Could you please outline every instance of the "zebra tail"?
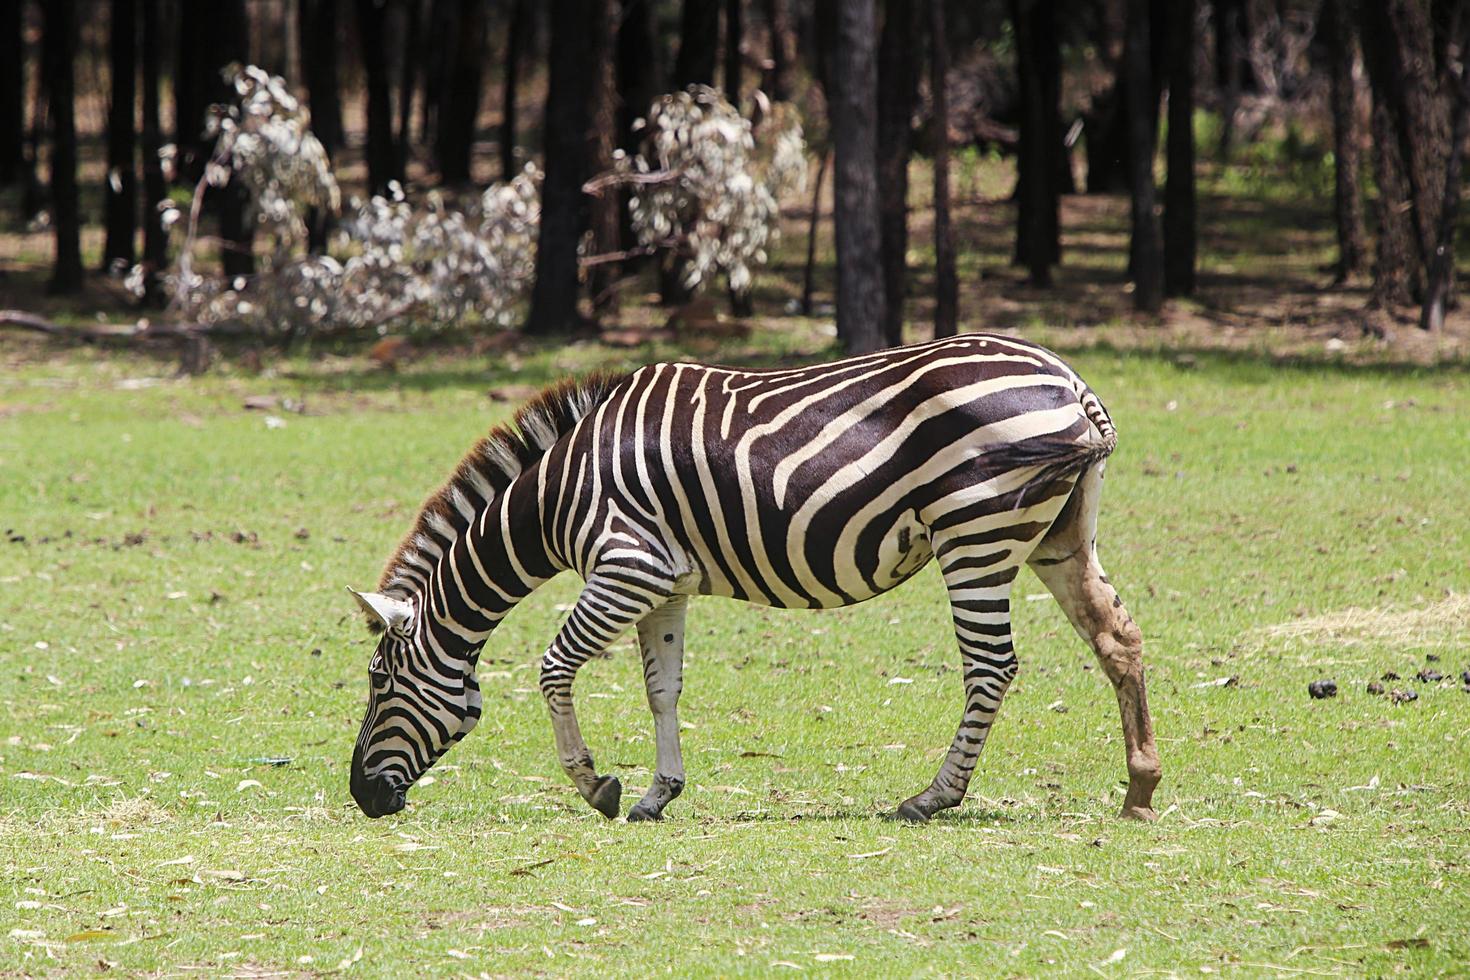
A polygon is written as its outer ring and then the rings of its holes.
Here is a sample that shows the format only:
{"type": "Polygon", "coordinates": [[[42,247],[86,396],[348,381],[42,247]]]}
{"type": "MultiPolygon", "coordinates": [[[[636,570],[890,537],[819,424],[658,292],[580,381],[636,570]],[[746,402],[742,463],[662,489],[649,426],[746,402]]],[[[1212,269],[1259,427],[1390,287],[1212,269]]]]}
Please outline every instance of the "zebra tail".
{"type": "Polygon", "coordinates": [[[985,451],[984,460],[999,471],[1033,468],[1037,471],[1015,491],[1015,509],[1019,509],[1034,492],[1079,475],[1112,454],[1117,444],[1117,431],[1100,402],[1089,388],[1082,396],[1083,409],[1093,427],[1082,440],[1041,437],[993,447],[985,451]]]}

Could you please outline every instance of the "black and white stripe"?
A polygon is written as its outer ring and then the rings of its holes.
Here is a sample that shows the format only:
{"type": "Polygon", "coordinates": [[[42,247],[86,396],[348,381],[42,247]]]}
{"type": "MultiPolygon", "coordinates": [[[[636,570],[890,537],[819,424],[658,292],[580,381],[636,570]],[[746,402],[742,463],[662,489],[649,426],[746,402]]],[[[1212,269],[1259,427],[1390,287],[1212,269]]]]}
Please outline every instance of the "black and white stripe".
{"type": "Polygon", "coordinates": [[[900,816],[918,820],[960,801],[1016,665],[1008,596],[1019,566],[1030,560],[1102,659],[1123,707],[1134,816],[1146,816],[1158,766],[1142,690],[1141,641],[1096,561],[1093,540],[1102,463],[1117,442],[1113,424],[1095,394],[1057,356],[1033,344],[1000,336],[968,335],[810,367],[759,372],[671,362],[547,390],[474,448],[445,486],[432,496],[374,592],[357,596],[383,634],[372,671],[373,692],[354,755],[353,794],[371,816],[400,809],[408,786],[479,720],[480,699],[473,665],[488,635],[518,601],[562,569],[581,574],[586,587],[542,660],[541,687],[550,708],[560,761],[586,800],[609,817],[617,814],[621,787],[612,776],[599,777],[577,726],[571,687],[579,667],[629,628],[638,627],[657,745],[657,777],[629,819],[656,818],[683,786],[676,707],[682,683],[684,612],[690,594],[722,595],[779,607],[826,608],[857,603],[890,589],[936,558],[950,596],[964,670],[965,709],[950,753],[930,787],[899,807],[900,816]]]}

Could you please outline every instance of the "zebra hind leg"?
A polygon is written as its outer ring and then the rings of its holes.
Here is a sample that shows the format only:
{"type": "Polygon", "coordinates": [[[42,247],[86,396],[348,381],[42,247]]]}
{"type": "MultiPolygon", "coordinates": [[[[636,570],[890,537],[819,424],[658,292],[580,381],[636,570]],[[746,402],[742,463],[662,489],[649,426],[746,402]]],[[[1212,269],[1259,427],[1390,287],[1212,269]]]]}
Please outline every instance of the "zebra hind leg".
{"type": "MultiPolygon", "coordinates": [[[[936,547],[947,584],[962,661],[965,698],[965,709],[955,737],[940,770],[928,788],[899,805],[895,818],[911,822],[924,822],[941,809],[956,807],[962,803],[977,762],[1006,691],[1018,668],[1012,643],[1009,594],[1018,566],[995,562],[980,550],[996,551],[994,544],[971,548],[960,539],[936,547]]],[[[1016,560],[1005,554],[1003,562],[1016,560]]]]}
{"type": "Polygon", "coordinates": [[[1162,775],[1146,696],[1141,634],[1104,572],[1095,552],[1096,522],[1102,476],[1101,467],[1095,467],[1083,477],[1062,515],[1029,559],[1033,570],[1054,595],[1075,629],[1094,651],[1115,692],[1120,709],[1129,781],[1121,816],[1148,821],[1157,819],[1152,806],[1152,794],[1162,775]]]}
{"type": "Polygon", "coordinates": [[[682,792],[685,782],[676,705],[682,692],[683,652],[687,598],[678,595],[639,622],[638,631],[647,697],[654,721],[656,748],[656,769],[653,781],[643,798],[629,811],[627,819],[631,822],[661,820],[664,807],[682,792]]]}
{"type": "Polygon", "coordinates": [[[578,669],[593,656],[602,651],[630,627],[667,599],[669,591],[654,586],[642,567],[638,576],[625,578],[614,575],[592,575],[567,620],[541,660],[540,686],[550,713],[560,763],[586,802],[609,819],[618,816],[621,797],[621,782],[612,775],[598,776],[590,751],[579,729],[571,689],[578,669]]]}

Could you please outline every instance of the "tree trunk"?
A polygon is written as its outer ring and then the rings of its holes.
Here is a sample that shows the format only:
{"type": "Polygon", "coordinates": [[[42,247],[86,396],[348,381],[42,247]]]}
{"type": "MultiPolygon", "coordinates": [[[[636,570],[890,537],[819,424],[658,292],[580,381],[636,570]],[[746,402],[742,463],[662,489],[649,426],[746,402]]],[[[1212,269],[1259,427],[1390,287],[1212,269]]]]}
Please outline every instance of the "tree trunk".
{"type": "Polygon", "coordinates": [[[300,0],[302,53],[301,57],[313,131],[330,156],[335,157],[343,146],[343,136],[338,63],[338,0],[300,0]]]}
{"type": "Polygon", "coordinates": [[[399,157],[394,138],[390,69],[392,60],[388,45],[386,17],[386,0],[355,0],[366,81],[367,148],[366,153],[369,190],[375,194],[384,193],[390,181],[401,181],[403,176],[399,168],[399,157]]]}
{"type": "Polygon", "coordinates": [[[1339,284],[1359,275],[1364,271],[1366,259],[1366,236],[1360,187],[1361,154],[1358,131],[1357,88],[1354,76],[1357,42],[1355,25],[1346,8],[1347,0],[1324,0],[1319,20],[1321,32],[1328,49],[1331,79],[1330,99],[1333,122],[1335,173],[1334,201],[1339,255],[1335,278],[1339,284]]]}
{"type": "Polygon", "coordinates": [[[835,154],[835,202],[834,216],[837,258],[837,333],[851,353],[875,351],[885,345],[882,321],[885,305],[880,246],[876,143],[877,139],[876,106],[877,102],[876,35],[874,0],[844,0],[838,5],[832,74],[835,88],[829,107],[835,154]]]}
{"type": "Polygon", "coordinates": [[[586,222],[586,202],[581,188],[586,178],[586,138],[591,80],[588,68],[592,52],[590,25],[596,15],[594,0],[553,0],[551,11],[550,65],[544,129],[545,157],[541,221],[536,260],[536,274],[526,332],[537,336],[570,331],[580,325],[577,311],[578,279],[577,246],[586,222]]]}
{"type": "Polygon", "coordinates": [[[144,225],[143,260],[147,271],[144,300],[150,305],[157,305],[161,299],[158,279],[167,264],[168,236],[157,206],[168,193],[159,154],[162,143],[159,106],[161,62],[159,0],[141,0],[142,123],[140,144],[144,191],[144,225]]]}
{"type": "Polygon", "coordinates": [[[654,0],[622,0],[623,14],[617,37],[617,61],[615,73],[618,89],[618,145],[626,152],[633,153],[642,137],[632,129],[634,120],[646,117],[651,105],[661,92],[661,74],[657,51],[657,38],[652,8],[654,0]]]}
{"type": "Polygon", "coordinates": [[[102,267],[104,271],[120,266],[126,268],[134,265],[137,222],[137,183],[135,153],[136,68],[135,50],[137,27],[134,0],[111,0],[110,53],[111,94],[109,109],[107,137],[107,172],[104,210],[106,234],[102,267]]]}
{"type": "MultiPolygon", "coordinates": [[[[210,83],[205,89],[209,103],[226,103],[234,97],[234,91],[221,72],[232,63],[246,64],[249,60],[249,17],[245,0],[217,0],[210,5],[204,71],[210,83]]],[[[253,249],[255,225],[249,213],[249,194],[239,181],[232,179],[226,187],[216,192],[214,205],[219,214],[223,272],[228,276],[248,276],[255,272],[253,249]]],[[[208,152],[213,153],[213,144],[209,144],[208,152]]]]}
{"type": "Polygon", "coordinates": [[[885,0],[885,13],[878,55],[878,186],[885,307],[882,312],[882,331],[887,345],[902,344],[904,301],[907,289],[907,221],[908,169],[912,150],[911,123],[917,92],[918,71],[917,48],[922,32],[920,5],[906,0],[885,0]]]}
{"type": "Polygon", "coordinates": [[[933,122],[935,133],[933,172],[936,301],[934,323],[935,338],[951,336],[957,334],[958,294],[955,255],[950,216],[949,161],[949,128],[947,94],[948,55],[944,0],[928,0],[929,9],[931,82],[933,122]]]}
{"type": "Polygon", "coordinates": [[[0,189],[20,180],[25,172],[24,148],[25,136],[24,103],[25,87],[25,49],[22,31],[22,15],[23,0],[0,0],[0,189]]]}
{"type": "Polygon", "coordinates": [[[517,102],[519,94],[519,79],[520,67],[525,47],[529,44],[532,12],[529,8],[530,0],[511,0],[513,10],[506,46],[502,104],[502,124],[500,136],[501,174],[503,180],[511,180],[520,170],[515,157],[517,125],[517,102]]]}
{"type": "Polygon", "coordinates": [[[720,6],[716,0],[683,0],[679,45],[672,82],[675,89],[683,89],[693,84],[714,85],[717,55],[719,46],[719,22],[720,6]]]}
{"type": "Polygon", "coordinates": [[[1131,197],[1131,270],[1134,287],[1134,307],[1141,312],[1157,314],[1163,305],[1163,261],[1161,236],[1155,212],[1154,155],[1154,124],[1157,104],[1149,105],[1152,86],[1149,61],[1150,41],[1149,0],[1129,0],[1124,57],[1126,68],[1131,197]]]}
{"type": "Polygon", "coordinates": [[[1060,63],[1055,22],[1049,14],[1052,5],[1044,0],[1012,0],[1012,14],[1015,33],[1021,107],[1019,152],[1017,158],[1017,230],[1014,262],[1027,267],[1031,286],[1050,287],[1050,268],[1059,258],[1058,183],[1058,161],[1054,156],[1060,152],[1056,104],[1060,63]]]}
{"type": "Polygon", "coordinates": [[[52,219],[55,235],[55,260],[49,290],[58,295],[79,291],[83,283],[77,181],[77,142],[74,119],[74,67],[77,30],[75,0],[49,0],[44,4],[43,49],[44,75],[49,96],[52,131],[51,176],[52,219]]]}
{"type": "Polygon", "coordinates": [[[1426,297],[1419,324],[1422,329],[1436,333],[1442,330],[1446,310],[1449,305],[1454,261],[1454,241],[1459,204],[1465,142],[1470,132],[1470,66],[1462,62],[1470,46],[1470,35],[1458,30],[1461,63],[1455,88],[1453,118],[1449,157],[1447,161],[1436,246],[1429,265],[1426,297]]]}
{"type": "Polygon", "coordinates": [[[820,217],[821,197],[831,153],[823,152],[819,160],[817,173],[813,183],[811,208],[808,225],[808,236],[800,311],[803,316],[810,317],[814,315],[814,287],[816,250],[820,217]]]}
{"type": "Polygon", "coordinates": [[[738,108],[740,106],[743,63],[741,49],[744,34],[742,0],[725,0],[725,38],[723,71],[725,96],[730,103],[738,108]]]}
{"type": "Polygon", "coordinates": [[[789,0],[765,0],[765,10],[770,42],[770,56],[771,68],[763,84],[774,101],[790,101],[794,96],[794,79],[797,56],[796,51],[796,39],[791,22],[789,0]]]}
{"type": "MultiPolygon", "coordinates": [[[[589,172],[595,174],[610,170],[613,164],[613,154],[618,145],[617,83],[615,76],[615,51],[621,13],[621,0],[597,0],[594,20],[588,25],[592,38],[592,49],[587,68],[592,77],[591,108],[591,126],[588,132],[589,172]]],[[[588,202],[595,254],[610,254],[621,250],[621,206],[623,198],[616,188],[609,188],[588,202]]],[[[621,264],[610,262],[593,267],[588,278],[594,314],[615,312],[618,305],[615,283],[621,274],[621,264]]]]}
{"type": "Polygon", "coordinates": [[[177,150],[178,172],[183,183],[193,185],[202,173],[206,154],[204,135],[206,109],[210,102],[207,68],[207,51],[209,44],[207,25],[208,12],[203,4],[185,2],[178,5],[178,44],[173,76],[175,130],[174,141],[177,150]]]}
{"type": "Polygon", "coordinates": [[[1247,52],[1247,42],[1245,0],[1214,0],[1217,85],[1220,99],[1221,127],[1217,155],[1220,162],[1228,162],[1233,150],[1235,118],[1242,92],[1247,52]]]}
{"type": "Polygon", "coordinates": [[[1416,285],[1422,288],[1422,277],[1436,249],[1445,169],[1449,146],[1449,122],[1446,102],[1439,88],[1433,67],[1432,34],[1425,0],[1390,0],[1362,5],[1362,41],[1365,64],[1373,88],[1375,104],[1385,107],[1407,186],[1414,252],[1411,262],[1411,276],[1416,285]]]}
{"type": "MultiPolygon", "coordinates": [[[[486,60],[486,14],[484,0],[459,0],[457,21],[450,53],[451,64],[447,76],[447,84],[441,94],[437,126],[436,152],[440,177],[445,184],[456,185],[470,183],[472,150],[480,104],[482,83],[482,66],[486,60]]],[[[502,157],[503,178],[508,179],[514,174],[505,171],[502,157]]],[[[518,8],[513,17],[519,16],[518,8]]],[[[512,140],[505,142],[513,146],[512,140]]]]}
{"type": "Polygon", "coordinates": [[[1413,231],[1408,215],[1410,204],[1407,182],[1389,109],[1383,103],[1380,95],[1374,92],[1371,129],[1377,192],[1374,209],[1378,224],[1370,306],[1384,310],[1413,303],[1418,286],[1413,256],[1413,231]]]}
{"type": "Polygon", "coordinates": [[[1164,197],[1163,237],[1164,257],[1164,289],[1167,296],[1188,296],[1194,293],[1196,283],[1197,215],[1193,114],[1194,108],[1193,85],[1196,0],[1173,0],[1166,14],[1167,31],[1166,62],[1169,96],[1168,110],[1167,175],[1164,197]]]}
{"type": "MultiPolygon", "coordinates": [[[[397,135],[398,169],[406,177],[412,153],[412,110],[420,60],[421,5],[419,0],[404,0],[402,14],[404,21],[403,42],[400,54],[399,90],[397,135]]],[[[473,141],[473,121],[472,117],[469,132],[470,145],[473,141]]],[[[476,108],[478,108],[478,83],[475,87],[476,95],[476,108]]],[[[465,165],[468,170],[468,152],[465,165]]],[[[459,43],[465,43],[462,35],[459,43]]],[[[483,51],[476,51],[477,55],[482,55],[483,51]]]]}

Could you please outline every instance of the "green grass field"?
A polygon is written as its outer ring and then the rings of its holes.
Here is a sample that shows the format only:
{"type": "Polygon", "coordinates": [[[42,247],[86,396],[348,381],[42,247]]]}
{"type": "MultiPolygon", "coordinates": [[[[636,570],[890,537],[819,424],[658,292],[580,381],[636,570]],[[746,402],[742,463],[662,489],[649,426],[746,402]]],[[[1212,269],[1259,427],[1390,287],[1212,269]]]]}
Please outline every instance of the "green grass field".
{"type": "MultiPolygon", "coordinates": [[[[368,373],[359,357],[284,362],[268,375],[169,380],[166,364],[16,346],[0,349],[0,867],[0,973],[409,974],[766,974],[783,967],[846,976],[1203,973],[1306,976],[1470,971],[1470,700],[1457,679],[1470,665],[1469,373],[1272,365],[1263,359],[1078,352],[1071,359],[1108,404],[1121,429],[1100,521],[1102,558],[1146,636],[1152,706],[1165,770],[1151,827],[1118,821],[1124,773],[1117,709],[1106,680],[1035,578],[1025,572],[1015,591],[1021,667],[964,808],[918,828],[879,819],[931,778],[959,720],[961,688],[944,595],[933,567],[890,596],[840,612],[777,612],[710,598],[692,603],[682,716],[689,787],[661,825],[608,823],[583,804],[559,770],[536,681],[536,663],[578,585],[559,578],[509,617],[482,659],[486,717],[394,818],[370,822],[350,802],[346,782],[372,645],[343,586],[368,587],[421,501],[478,433],[512,407],[486,396],[496,385],[539,383],[568,370],[651,358],[586,346],[477,358],[428,357],[396,375],[368,373]],[[1400,705],[1364,691],[1387,670],[1419,698],[1400,705]],[[269,414],[242,408],[249,395],[278,395],[306,408],[269,414]],[[1335,678],[1337,699],[1310,701],[1309,681],[1335,678]],[[1444,672],[1439,684],[1413,679],[1423,667],[1444,672]]],[[[630,803],[649,781],[654,749],[635,649],[624,643],[583,670],[578,689],[584,732],[602,767],[620,776],[630,803]]]]}

